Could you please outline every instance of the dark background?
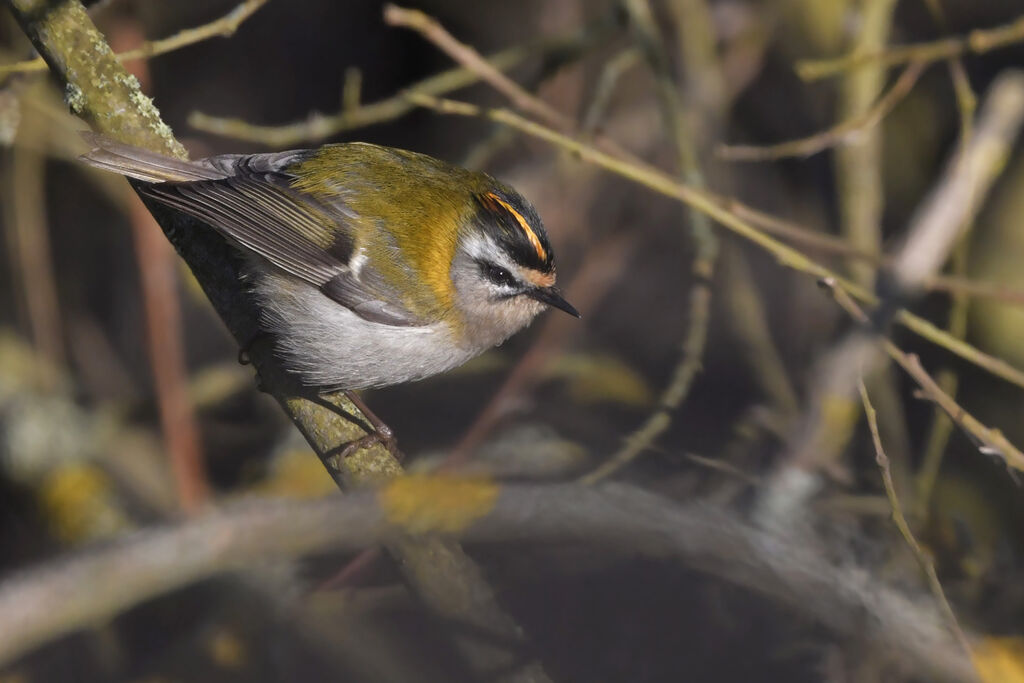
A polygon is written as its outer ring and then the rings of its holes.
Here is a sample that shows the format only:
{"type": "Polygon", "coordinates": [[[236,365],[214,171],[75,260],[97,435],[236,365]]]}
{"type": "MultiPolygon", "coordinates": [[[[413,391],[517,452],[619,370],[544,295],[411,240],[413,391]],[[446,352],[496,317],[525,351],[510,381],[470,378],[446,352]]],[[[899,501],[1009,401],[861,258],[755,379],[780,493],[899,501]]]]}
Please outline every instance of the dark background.
{"type": "MultiPolygon", "coordinates": [[[[0,86],[22,113],[16,137],[1,147],[0,354],[0,572],[13,571],[175,514],[177,492],[167,462],[138,273],[149,265],[135,248],[124,183],[96,175],[72,160],[85,149],[52,81],[15,75],[0,86]],[[36,215],[49,244],[17,234],[27,215],[36,215]],[[25,257],[27,238],[52,266],[52,278],[25,257]],[[56,295],[39,303],[40,279],[51,279],[56,295]],[[24,188],[43,193],[33,205],[24,188]]],[[[478,462],[503,477],[567,479],[602,462],[651,411],[675,364],[687,325],[692,250],[687,215],[676,203],[584,165],[536,141],[515,137],[487,158],[484,169],[514,185],[537,205],[558,255],[560,283],[571,283],[587,266],[602,274],[579,322],[551,321],[554,311],[489,355],[443,377],[368,393],[368,402],[395,430],[414,468],[453,447],[537,339],[550,333],[555,350],[511,401],[479,450],[478,462]]],[[[343,589],[325,585],[350,559],[333,555],[279,568],[280,602],[238,579],[217,579],[147,603],[106,624],[52,643],[11,668],[12,680],[471,680],[450,645],[383,559],[343,589]]],[[[520,547],[473,548],[506,608],[518,619],[553,679],[561,681],[839,680],[871,656],[752,594],[675,565],[580,548],[520,547]]],[[[193,156],[268,148],[196,131],[188,122],[192,112],[282,125],[339,109],[346,68],[362,71],[362,102],[374,102],[453,64],[418,35],[383,24],[381,2],[272,0],[229,38],[217,38],[150,60],[147,92],[193,156]]],[[[825,233],[839,232],[834,154],[756,164],[724,163],[712,155],[717,142],[766,144],[808,135],[836,124],[837,79],[805,84],[793,71],[795,60],[845,54],[856,24],[856,1],[710,1],[720,55],[749,42],[747,67],[725,76],[738,92],[698,135],[710,187],[825,233]]],[[[759,382],[726,300],[739,275],[721,263],[714,277],[710,332],[701,372],[668,432],[621,476],[673,497],[719,496],[746,510],[753,487],[687,458],[692,454],[728,462],[750,475],[765,476],[784,451],[787,417],[759,382]]],[[[236,364],[237,348],[182,267],[174,285],[189,396],[215,502],[246,493],[305,496],[329,494],[334,486],[272,401],[256,390],[251,369],[236,364]]],[[[1020,487],[1004,468],[953,432],[929,507],[913,520],[963,621],[979,633],[1014,634],[1020,632],[1020,487]]],[[[956,145],[959,121],[949,73],[936,63],[883,123],[884,236],[894,244],[956,145]]],[[[814,282],[722,232],[724,250],[745,263],[783,366],[804,411],[816,362],[850,326],[814,282]]],[[[911,560],[890,526],[869,440],[861,424],[828,477],[820,513],[858,539],[845,551],[920,590],[911,560]]],[[[621,15],[612,2],[593,0],[490,2],[447,1],[418,3],[456,36],[485,53],[621,15]]],[[[1020,287],[1023,244],[1019,227],[1024,165],[1014,153],[971,233],[970,277],[1020,287]]],[[[340,134],[329,141],[361,140],[412,149],[462,164],[496,129],[480,121],[415,111],[396,120],[340,134]]],[[[94,19],[114,42],[160,37],[216,19],[236,3],[207,0],[123,0],[93,8],[94,19]]],[[[534,57],[511,74],[567,115],[580,119],[593,97],[602,65],[630,43],[624,25],[555,73],[534,57]]],[[[669,171],[673,149],[660,127],[653,80],[640,64],[618,83],[604,129],[635,153],[669,171]]],[[[1021,392],[898,331],[901,347],[920,353],[927,368],[958,371],[961,403],[1017,443],[1024,441],[1021,392]]],[[[1009,1],[944,0],[947,27],[937,28],[923,1],[898,4],[891,43],[919,42],[1008,23],[1022,12],[1009,1]]],[[[879,406],[894,463],[909,479],[919,466],[934,413],[901,374],[891,373],[894,407],[879,406]]],[[[1016,365],[1023,365],[1021,309],[985,300],[971,307],[968,340],[1016,365]]],[[[963,60],[979,98],[1000,71],[1024,65],[1020,45],[963,60]]],[[[31,56],[17,24],[0,10],[0,53],[5,63],[31,56]]],[[[944,326],[950,297],[934,293],[914,303],[914,310],[944,326]]],[[[501,96],[478,84],[452,97],[501,106],[501,96]]],[[[680,48],[662,2],[653,3],[673,56],[680,48]]],[[[844,261],[815,252],[814,258],[842,270],[844,261]]]]}

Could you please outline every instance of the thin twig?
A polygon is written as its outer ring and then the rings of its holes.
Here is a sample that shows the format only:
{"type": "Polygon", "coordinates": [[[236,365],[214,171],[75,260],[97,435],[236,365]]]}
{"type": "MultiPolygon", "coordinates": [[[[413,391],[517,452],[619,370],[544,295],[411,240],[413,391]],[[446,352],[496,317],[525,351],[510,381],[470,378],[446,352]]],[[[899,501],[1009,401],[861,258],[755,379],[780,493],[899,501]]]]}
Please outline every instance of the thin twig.
{"type": "Polygon", "coordinates": [[[870,400],[862,377],[858,387],[869,429],[876,453],[876,462],[880,470],[884,488],[891,507],[892,518],[900,533],[926,577],[930,589],[940,607],[949,627],[967,656],[971,657],[972,651],[969,643],[944,592],[931,559],[916,540],[904,515],[893,481],[889,460],[883,448],[879,431],[876,412],[870,400]]]}
{"type": "Polygon", "coordinates": [[[640,53],[634,46],[625,49],[604,64],[600,75],[597,80],[592,99],[584,114],[580,128],[580,134],[585,137],[592,136],[600,127],[620,79],[638,63],[641,57],[640,53]]]}
{"type": "MultiPolygon", "coordinates": [[[[933,419],[926,438],[920,465],[915,477],[913,508],[915,516],[919,519],[926,519],[930,505],[931,497],[954,426],[953,422],[939,407],[933,411],[933,419]]],[[[960,155],[965,156],[973,136],[974,117],[977,106],[977,100],[961,57],[952,57],[947,60],[947,66],[954,88],[960,121],[960,155]]],[[[951,290],[951,305],[948,317],[947,328],[951,335],[961,339],[966,337],[971,299],[965,288],[951,290]]],[[[970,234],[975,222],[970,219],[958,240],[951,259],[952,279],[965,279],[969,260],[970,234]]],[[[936,381],[944,392],[955,399],[959,386],[959,376],[953,367],[944,367],[936,374],[936,381]]],[[[927,8],[938,28],[943,32],[947,32],[947,21],[942,5],[936,0],[928,0],[927,8]]],[[[934,282],[930,281],[924,286],[933,291],[934,282]]]]}
{"type": "MultiPolygon", "coordinates": [[[[691,206],[689,216],[695,251],[690,268],[693,279],[689,296],[687,329],[679,346],[679,359],[658,401],[658,408],[632,433],[624,440],[622,447],[597,468],[580,479],[582,483],[589,485],[609,476],[629,463],[654,443],[671,425],[672,417],[686,398],[701,367],[709,326],[712,294],[711,283],[719,250],[718,241],[707,215],[691,206]]],[[[704,183],[689,122],[670,72],[668,57],[647,0],[626,0],[625,7],[630,17],[638,45],[643,52],[654,75],[664,126],[675,146],[680,175],[694,187],[702,190],[704,183]]]]}
{"type": "MultiPolygon", "coordinates": [[[[726,208],[727,203],[722,198],[692,188],[655,169],[618,159],[587,144],[573,139],[505,109],[484,109],[472,104],[418,94],[409,94],[409,99],[419,105],[446,114],[473,117],[483,117],[515,128],[530,136],[570,151],[586,161],[659,193],[695,207],[706,213],[723,227],[752,242],[771,254],[783,266],[819,279],[830,278],[841,288],[858,300],[871,305],[878,304],[878,298],[868,290],[840,276],[830,269],[810,259],[803,253],[776,240],[726,208]]],[[[919,336],[1006,381],[1024,389],[1024,373],[1010,364],[950,335],[926,320],[906,310],[900,310],[896,317],[898,322],[919,336]]]]}
{"type": "MultiPolygon", "coordinates": [[[[566,133],[574,131],[576,126],[573,120],[555,109],[511,79],[484,58],[473,48],[457,40],[434,18],[418,10],[402,8],[388,3],[384,9],[384,21],[390,25],[404,27],[416,31],[458,63],[465,67],[508,98],[515,108],[539,118],[552,128],[566,133]]],[[[594,137],[594,145],[621,158],[633,158],[631,154],[611,139],[599,134],[594,137]]]]}
{"type": "Polygon", "coordinates": [[[483,57],[472,47],[455,39],[437,20],[419,10],[402,8],[391,3],[384,6],[384,20],[388,25],[407,28],[418,32],[428,41],[434,44],[458,63],[475,73],[483,80],[507,97],[516,108],[533,115],[555,128],[564,129],[571,128],[573,124],[568,118],[512,80],[483,57]]]}
{"type": "MultiPolygon", "coordinates": [[[[178,286],[177,260],[174,251],[145,207],[136,197],[126,196],[141,290],[145,327],[145,337],[159,416],[161,432],[173,476],[181,510],[189,514],[197,512],[209,499],[211,492],[195,411],[188,393],[188,371],[185,357],[184,332],[178,286]]],[[[120,20],[109,31],[110,46],[115,49],[140,39],[141,28],[136,21],[120,20]]],[[[148,62],[136,62],[125,67],[138,79],[141,88],[147,90],[150,85],[148,62]]]]}
{"type": "Polygon", "coordinates": [[[927,65],[923,62],[912,62],[903,72],[887,93],[878,99],[868,111],[844,121],[829,129],[804,138],[765,146],[731,145],[721,145],[716,153],[719,158],[731,161],[757,161],[776,160],[788,157],[809,157],[832,147],[842,145],[862,135],[865,131],[878,125],[913,88],[927,65]]]}
{"type": "MultiPolygon", "coordinates": [[[[852,245],[867,253],[880,254],[882,250],[882,218],[885,196],[882,172],[883,141],[882,132],[877,126],[863,131],[853,144],[844,145],[836,149],[833,159],[836,176],[836,196],[839,206],[839,230],[842,237],[852,245]]],[[[872,113],[872,106],[885,86],[885,71],[874,65],[845,74],[840,84],[837,105],[837,119],[842,120],[872,113]]],[[[888,43],[896,0],[871,0],[851,6],[857,17],[852,21],[858,26],[853,43],[854,53],[861,53],[883,48],[888,43]]],[[[845,265],[850,277],[864,287],[874,288],[877,270],[870,263],[858,262],[845,265]]],[[[922,63],[916,63],[909,66],[892,90],[897,96],[893,103],[899,102],[902,84],[908,93],[925,68],[922,63]]]]}
{"type": "MultiPolygon", "coordinates": [[[[408,87],[406,91],[372,103],[349,109],[342,108],[338,113],[330,115],[314,114],[301,121],[280,125],[257,125],[240,119],[216,117],[200,112],[193,112],[189,118],[189,125],[201,131],[242,141],[280,148],[319,141],[346,131],[394,120],[414,109],[415,105],[408,100],[407,92],[438,96],[466,87],[481,80],[477,73],[465,67],[459,67],[431,76],[408,87]]],[[[579,54],[600,40],[606,33],[607,21],[602,21],[566,35],[544,39],[498,52],[485,59],[495,68],[502,71],[513,68],[535,55],[542,57],[557,54],[579,54]]]]}
{"type": "Polygon", "coordinates": [[[132,201],[130,218],[144,306],[147,348],[157,401],[161,429],[182,510],[187,513],[195,513],[205,505],[211,495],[196,417],[189,399],[180,304],[177,292],[177,262],[173,249],[163,236],[153,218],[139,200],[132,201]]]}
{"type": "MultiPolygon", "coordinates": [[[[876,265],[893,265],[893,258],[867,252],[859,249],[840,237],[812,230],[799,224],[782,219],[733,200],[729,200],[722,203],[724,208],[768,234],[777,236],[810,250],[851,259],[863,260],[876,265]]],[[[923,286],[926,291],[947,293],[954,296],[962,295],[974,298],[991,299],[1015,306],[1024,306],[1024,290],[998,283],[975,280],[958,275],[943,275],[939,274],[925,279],[923,286]]]]}
{"type": "MultiPolygon", "coordinates": [[[[863,130],[851,143],[837,147],[832,157],[836,178],[836,197],[839,209],[839,233],[850,244],[867,253],[880,254],[883,249],[882,221],[886,196],[883,174],[883,130],[877,125],[863,130]]],[[[874,64],[844,74],[839,84],[835,115],[839,121],[871,114],[876,101],[897,103],[910,91],[924,70],[923,63],[911,63],[890,91],[896,97],[881,96],[887,77],[886,70],[874,64]]],[[[849,6],[853,15],[851,22],[857,28],[851,44],[854,53],[863,53],[883,49],[888,46],[897,0],[870,0],[849,6]]],[[[890,410],[885,411],[885,426],[897,444],[909,443],[908,432],[895,378],[887,363],[880,363],[868,379],[878,396],[889,399],[890,410]]],[[[876,287],[877,268],[868,261],[845,263],[845,270],[853,280],[868,288],[876,287]]],[[[851,437],[860,413],[855,406],[846,413],[849,424],[838,429],[851,437]]],[[[900,483],[905,482],[908,465],[906,457],[900,457],[897,462],[900,483]]],[[[847,444],[836,444],[838,454],[847,444]]],[[[905,456],[907,451],[900,449],[897,454],[905,456]]],[[[832,463],[820,462],[825,467],[832,463]]]]}
{"type": "Polygon", "coordinates": [[[981,54],[1024,41],[1024,16],[1008,24],[990,29],[981,29],[970,32],[967,36],[947,38],[935,41],[902,46],[865,54],[853,54],[834,59],[822,60],[807,60],[796,63],[797,74],[804,80],[811,81],[831,76],[870,63],[879,63],[886,67],[915,61],[932,62],[968,54],[981,54]]]}
{"type": "MultiPolygon", "coordinates": [[[[300,389],[272,352],[271,343],[257,336],[258,311],[241,275],[236,252],[204,226],[158,206],[148,206],[188,265],[213,305],[240,344],[249,344],[250,357],[263,385],[295,423],[340,486],[351,488],[385,481],[401,474],[401,467],[387,449],[378,444],[359,449],[339,464],[336,456],[347,443],[366,435],[356,408],[342,393],[314,395],[300,389]]],[[[71,108],[97,130],[120,141],[181,158],[188,157],[148,98],[142,96],[136,79],[130,78],[77,0],[64,0],[57,4],[44,0],[7,0],[13,14],[66,91],[71,108]]],[[[434,614],[481,630],[514,644],[523,642],[522,630],[502,608],[481,572],[456,543],[436,538],[401,538],[387,544],[410,587],[434,614]]],[[[487,646],[462,632],[452,635],[458,649],[473,670],[505,670],[508,680],[537,682],[548,680],[536,659],[524,662],[513,653],[487,646]]]]}
{"type": "MultiPolygon", "coordinates": [[[[148,41],[136,48],[119,53],[115,56],[122,62],[148,58],[161,55],[216,37],[229,37],[235,33],[241,24],[270,0],[245,0],[225,15],[216,20],[200,26],[183,30],[169,37],[154,41],[148,41]]],[[[48,69],[43,57],[31,60],[0,66],[0,79],[10,74],[19,73],[40,72],[48,69]]]]}
{"type": "Polygon", "coordinates": [[[17,266],[11,270],[19,275],[17,287],[25,302],[33,340],[43,356],[57,367],[63,367],[67,361],[61,311],[51,245],[50,228],[47,217],[45,194],[46,176],[46,157],[26,144],[28,135],[39,138],[46,134],[37,121],[27,120],[22,123],[20,141],[14,145],[12,160],[12,176],[11,229],[16,238],[10,258],[19,260],[17,266]]]}
{"type": "MultiPolygon", "coordinates": [[[[998,429],[989,428],[969,413],[941,388],[922,366],[918,357],[903,351],[887,339],[882,341],[885,352],[916,381],[921,390],[921,396],[934,403],[947,414],[954,423],[963,431],[982,454],[1002,459],[1008,466],[1016,470],[1024,471],[1024,454],[1005,437],[998,429]]],[[[821,284],[830,291],[838,304],[859,323],[867,326],[870,322],[869,317],[859,305],[841,288],[835,286],[833,282],[824,279],[821,284]]]]}

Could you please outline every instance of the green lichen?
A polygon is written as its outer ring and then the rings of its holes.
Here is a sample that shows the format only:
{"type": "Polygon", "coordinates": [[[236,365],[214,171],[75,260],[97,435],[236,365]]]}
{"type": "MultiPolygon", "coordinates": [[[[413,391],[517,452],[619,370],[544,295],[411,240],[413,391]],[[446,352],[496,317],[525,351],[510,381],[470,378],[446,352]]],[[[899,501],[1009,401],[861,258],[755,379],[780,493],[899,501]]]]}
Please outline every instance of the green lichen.
{"type": "Polygon", "coordinates": [[[81,88],[74,83],[68,82],[65,87],[64,100],[71,111],[76,115],[80,115],[84,112],[87,105],[87,99],[81,88]]]}

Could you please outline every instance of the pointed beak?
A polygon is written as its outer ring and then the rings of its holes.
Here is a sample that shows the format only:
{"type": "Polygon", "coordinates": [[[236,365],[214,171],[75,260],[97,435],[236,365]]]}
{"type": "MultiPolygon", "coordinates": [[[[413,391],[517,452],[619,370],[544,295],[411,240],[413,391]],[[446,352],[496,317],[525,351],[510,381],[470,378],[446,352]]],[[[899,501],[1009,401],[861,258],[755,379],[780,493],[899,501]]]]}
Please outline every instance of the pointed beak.
{"type": "Polygon", "coordinates": [[[561,310],[577,318],[581,317],[579,312],[568,302],[564,299],[555,287],[548,287],[544,288],[535,288],[525,292],[526,295],[538,301],[561,310]]]}

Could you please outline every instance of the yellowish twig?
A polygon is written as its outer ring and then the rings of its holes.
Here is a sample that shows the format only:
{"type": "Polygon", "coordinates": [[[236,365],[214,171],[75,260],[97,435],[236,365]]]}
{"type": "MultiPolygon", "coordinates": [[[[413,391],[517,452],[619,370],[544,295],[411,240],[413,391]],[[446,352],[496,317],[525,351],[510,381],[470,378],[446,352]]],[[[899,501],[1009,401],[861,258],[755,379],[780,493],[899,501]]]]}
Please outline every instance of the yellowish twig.
{"type": "MultiPolygon", "coordinates": [[[[371,103],[352,108],[342,108],[338,113],[329,115],[313,114],[303,120],[282,125],[258,125],[240,119],[218,117],[194,111],[189,118],[189,125],[201,131],[242,141],[280,148],[320,141],[345,131],[395,120],[415,108],[406,95],[412,92],[438,96],[466,87],[481,80],[477,73],[463,66],[445,71],[410,86],[405,92],[371,103]]],[[[535,55],[540,56],[580,52],[604,35],[603,24],[596,24],[564,36],[545,38],[530,44],[509,48],[487,57],[486,61],[500,71],[511,69],[535,55]]]]}
{"type": "Polygon", "coordinates": [[[472,47],[455,39],[437,20],[419,10],[402,8],[391,3],[384,6],[384,22],[390,25],[407,28],[419,32],[424,38],[438,47],[457,62],[475,73],[483,80],[507,97],[517,109],[535,116],[556,128],[564,129],[572,127],[572,122],[565,116],[515,82],[483,57],[472,47]]]}
{"type": "MultiPolygon", "coordinates": [[[[937,406],[926,438],[920,465],[915,477],[914,515],[919,519],[925,519],[928,513],[931,497],[954,426],[953,421],[937,406]]],[[[960,155],[965,155],[973,136],[973,120],[978,101],[971,85],[963,61],[959,56],[947,60],[947,66],[954,88],[960,121],[960,155]]],[[[948,317],[947,328],[952,336],[962,339],[966,336],[970,303],[970,295],[966,288],[951,289],[951,305],[948,317]]],[[[969,258],[970,243],[969,234],[975,222],[971,219],[964,228],[952,255],[951,266],[954,279],[964,280],[969,258]]],[[[955,398],[959,387],[958,373],[951,367],[945,367],[936,374],[936,381],[945,393],[955,398]]],[[[947,24],[944,10],[938,0],[928,0],[927,7],[939,29],[945,31],[947,24]]],[[[929,282],[926,286],[931,289],[935,282],[929,282]]]]}
{"type": "Polygon", "coordinates": [[[591,102],[583,117],[580,133],[584,136],[591,136],[599,129],[617,85],[621,78],[640,61],[641,54],[634,46],[625,49],[611,59],[606,62],[598,79],[591,102]]]}
{"type": "Polygon", "coordinates": [[[808,157],[847,141],[878,125],[912,89],[927,66],[925,62],[913,62],[904,71],[886,94],[877,100],[869,110],[860,115],[842,122],[832,128],[804,138],[766,146],[728,145],[719,146],[716,155],[723,159],[733,161],[754,161],[775,160],[788,157],[808,157]]]}
{"type": "MultiPolygon", "coordinates": [[[[166,38],[154,41],[147,41],[137,48],[115,55],[122,62],[162,55],[215,37],[228,37],[234,34],[242,23],[270,0],[246,0],[225,15],[204,25],[184,30],[166,38]]],[[[41,72],[47,69],[46,63],[41,57],[36,59],[0,66],[0,78],[15,73],[41,72]]]]}
{"type": "MultiPolygon", "coordinates": [[[[950,418],[971,440],[983,454],[1001,458],[1009,467],[1024,472],[1024,454],[1016,447],[997,429],[987,427],[964,409],[938,385],[923,367],[916,355],[906,353],[897,347],[889,340],[885,339],[882,344],[885,352],[916,381],[921,390],[921,396],[934,403],[947,414],[950,418]]],[[[868,316],[849,294],[829,280],[825,280],[821,283],[829,289],[838,304],[857,321],[864,325],[869,323],[868,316]]]]}
{"type": "MultiPolygon", "coordinates": [[[[514,107],[543,121],[552,128],[567,133],[574,131],[576,127],[573,120],[555,109],[511,79],[480,55],[474,48],[457,40],[434,18],[418,10],[402,8],[389,3],[384,9],[384,21],[390,25],[405,27],[416,31],[456,61],[507,97],[514,107]]],[[[594,140],[595,145],[621,158],[634,158],[614,141],[603,135],[595,135],[594,140]]]]}
{"type": "Polygon", "coordinates": [[[883,449],[879,432],[876,412],[870,401],[865,384],[862,377],[858,386],[865,414],[876,453],[876,462],[880,470],[883,483],[892,511],[892,518],[900,533],[926,577],[930,590],[938,603],[950,629],[969,658],[972,653],[970,645],[958,622],[939,580],[932,560],[916,540],[904,515],[894,485],[888,458],[883,449]]]}
{"type": "MultiPolygon", "coordinates": [[[[584,160],[652,190],[692,206],[705,213],[725,228],[757,245],[772,255],[782,266],[822,279],[829,278],[856,299],[871,305],[879,303],[877,297],[866,289],[840,276],[828,268],[815,262],[799,251],[780,242],[727,209],[727,202],[721,198],[692,188],[655,169],[618,159],[592,146],[573,139],[505,109],[484,109],[472,104],[433,97],[419,93],[408,93],[410,101],[445,114],[486,118],[515,128],[526,134],[572,152],[584,160]]],[[[1024,373],[1003,360],[994,357],[959,339],[909,311],[901,310],[897,315],[898,322],[923,338],[1015,385],[1024,388],[1024,373]]]]}
{"type": "Polygon", "coordinates": [[[801,79],[811,81],[835,75],[847,70],[871,63],[879,63],[887,67],[914,61],[932,62],[968,54],[981,54],[1024,41],[1024,15],[1011,23],[990,29],[975,30],[963,37],[953,37],[930,42],[907,45],[869,53],[848,55],[835,59],[802,61],[797,63],[796,70],[801,79]]]}
{"type": "MultiPolygon", "coordinates": [[[[680,356],[669,383],[662,392],[657,409],[625,441],[622,447],[600,466],[582,478],[581,482],[591,484],[609,476],[632,461],[658,439],[670,426],[673,414],[686,398],[700,369],[708,333],[711,308],[711,281],[719,251],[718,242],[707,215],[692,206],[689,213],[692,234],[696,248],[690,269],[694,279],[690,290],[687,328],[680,345],[680,356]]],[[[671,74],[667,54],[647,0],[626,0],[625,7],[630,17],[638,45],[643,52],[654,75],[664,126],[675,146],[680,174],[696,188],[703,188],[704,180],[698,161],[690,124],[671,74]]]]}

